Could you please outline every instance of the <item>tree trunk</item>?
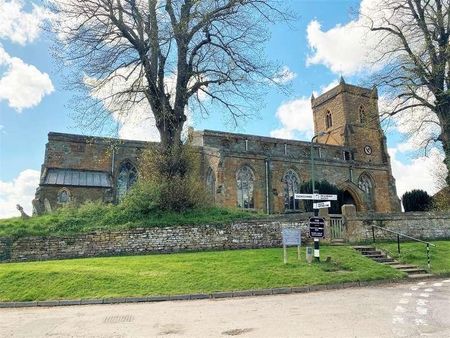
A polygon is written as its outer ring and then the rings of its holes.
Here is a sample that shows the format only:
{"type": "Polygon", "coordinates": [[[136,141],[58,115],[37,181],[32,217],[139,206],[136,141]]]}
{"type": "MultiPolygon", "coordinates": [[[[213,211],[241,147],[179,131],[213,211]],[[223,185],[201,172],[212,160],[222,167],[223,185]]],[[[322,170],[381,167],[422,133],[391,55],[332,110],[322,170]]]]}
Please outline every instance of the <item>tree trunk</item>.
{"type": "Polygon", "coordinates": [[[161,175],[168,178],[179,177],[183,178],[187,171],[187,165],[186,160],[183,155],[183,145],[181,139],[181,134],[183,129],[184,121],[183,119],[177,119],[172,117],[175,115],[170,115],[170,117],[163,120],[158,121],[156,125],[159,131],[161,139],[161,162],[159,166],[161,175]]]}
{"type": "Polygon", "coordinates": [[[441,133],[439,139],[442,143],[443,148],[445,157],[444,159],[444,163],[448,171],[447,173],[446,180],[447,185],[450,186],[450,95],[445,95],[436,101],[436,107],[437,113],[440,123],[441,129],[441,133]]]}

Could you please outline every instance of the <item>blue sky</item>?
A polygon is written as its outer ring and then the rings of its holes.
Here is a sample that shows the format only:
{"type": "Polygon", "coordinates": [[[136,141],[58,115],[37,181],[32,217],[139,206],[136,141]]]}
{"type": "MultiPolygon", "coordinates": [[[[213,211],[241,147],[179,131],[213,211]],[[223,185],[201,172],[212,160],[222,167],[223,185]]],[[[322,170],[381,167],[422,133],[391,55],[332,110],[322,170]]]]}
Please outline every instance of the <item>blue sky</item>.
{"type": "MultiPolygon", "coordinates": [[[[50,52],[50,35],[39,30],[39,22],[46,20],[39,1],[0,0],[0,218],[16,215],[15,204],[20,203],[29,211],[35,188],[37,187],[40,167],[43,161],[48,132],[84,133],[72,118],[68,104],[73,92],[63,89],[64,83],[57,70],[50,52]]],[[[359,17],[353,13],[360,8],[361,2],[354,0],[319,0],[303,1],[299,0],[289,2],[299,19],[290,26],[282,24],[271,27],[272,36],[267,46],[268,58],[284,66],[291,85],[291,92],[286,95],[272,88],[266,98],[258,118],[241,124],[237,130],[223,124],[224,119],[214,114],[203,121],[194,115],[194,129],[211,129],[242,132],[252,134],[308,140],[312,134],[309,98],[313,90],[318,93],[334,84],[342,73],[347,83],[363,83],[371,71],[365,67],[361,50],[365,48],[360,35],[354,27],[359,17]]],[[[394,174],[400,194],[413,188],[425,189],[431,193],[435,192],[429,172],[434,163],[430,159],[417,155],[410,143],[400,132],[399,128],[390,128],[387,133],[394,174]]],[[[146,131],[136,131],[131,125],[121,133],[129,138],[142,138],[146,131]]],[[[376,0],[364,0],[362,5],[376,0]]]]}

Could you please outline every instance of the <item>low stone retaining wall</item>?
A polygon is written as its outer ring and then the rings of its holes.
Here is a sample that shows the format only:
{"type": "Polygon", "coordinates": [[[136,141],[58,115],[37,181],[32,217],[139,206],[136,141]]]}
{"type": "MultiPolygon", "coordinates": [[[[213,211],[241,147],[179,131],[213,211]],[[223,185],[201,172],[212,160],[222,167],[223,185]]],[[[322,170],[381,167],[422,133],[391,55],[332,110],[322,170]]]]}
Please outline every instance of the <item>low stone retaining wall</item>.
{"type": "MultiPolygon", "coordinates": [[[[389,214],[377,213],[364,213],[348,214],[344,211],[346,226],[346,239],[353,242],[368,240],[372,240],[372,225],[374,225],[420,239],[450,239],[450,213],[432,212],[423,212],[393,213],[389,214]]],[[[385,240],[391,240],[397,238],[394,234],[375,228],[375,235],[376,239],[385,240]]]]}
{"type": "Polygon", "coordinates": [[[0,238],[0,261],[8,262],[85,257],[144,254],[151,253],[168,253],[186,251],[217,250],[228,249],[261,248],[281,246],[281,227],[294,227],[301,228],[302,238],[306,238],[308,227],[306,222],[287,220],[285,221],[273,221],[243,222],[220,226],[215,225],[193,226],[185,226],[158,228],[141,228],[121,231],[97,232],[61,237],[27,237],[11,240],[0,238]]]}

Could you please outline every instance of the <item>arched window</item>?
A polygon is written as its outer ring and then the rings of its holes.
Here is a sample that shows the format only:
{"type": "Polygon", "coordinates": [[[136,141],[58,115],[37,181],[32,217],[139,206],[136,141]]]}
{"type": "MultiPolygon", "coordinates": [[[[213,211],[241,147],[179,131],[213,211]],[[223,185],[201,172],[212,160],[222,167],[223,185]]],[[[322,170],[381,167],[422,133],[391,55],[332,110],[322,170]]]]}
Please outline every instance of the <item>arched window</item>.
{"type": "Polygon", "coordinates": [[[297,174],[292,170],[288,170],[283,177],[284,187],[285,206],[285,210],[293,210],[291,211],[299,210],[299,200],[294,199],[295,193],[299,193],[299,180],[297,174]]]}
{"type": "Polygon", "coordinates": [[[206,179],[206,185],[208,193],[210,193],[213,199],[215,199],[215,178],[214,171],[210,168],[209,167],[207,172],[206,179]]]}
{"type": "Polygon", "coordinates": [[[367,122],[365,109],[363,105],[362,104],[359,108],[359,114],[360,122],[361,124],[365,124],[367,122]]]}
{"type": "Polygon", "coordinates": [[[57,203],[62,204],[66,204],[70,202],[71,200],[71,196],[70,192],[67,188],[63,188],[58,192],[57,197],[57,203]]]}
{"type": "Polygon", "coordinates": [[[364,174],[361,174],[358,180],[358,186],[364,193],[369,210],[373,210],[373,203],[374,199],[373,188],[374,190],[373,182],[369,175],[366,174],[366,173],[362,173],[364,174]]]}
{"type": "Polygon", "coordinates": [[[119,202],[123,199],[127,192],[137,180],[137,171],[134,165],[127,161],[120,164],[117,180],[117,195],[119,202]]]}
{"type": "Polygon", "coordinates": [[[331,127],[332,125],[332,116],[330,111],[327,111],[326,116],[326,127],[327,129],[331,127]]]}
{"type": "Polygon", "coordinates": [[[254,200],[253,196],[254,186],[254,175],[252,169],[248,166],[242,166],[238,171],[236,175],[237,187],[237,206],[244,209],[254,208],[254,200]]]}

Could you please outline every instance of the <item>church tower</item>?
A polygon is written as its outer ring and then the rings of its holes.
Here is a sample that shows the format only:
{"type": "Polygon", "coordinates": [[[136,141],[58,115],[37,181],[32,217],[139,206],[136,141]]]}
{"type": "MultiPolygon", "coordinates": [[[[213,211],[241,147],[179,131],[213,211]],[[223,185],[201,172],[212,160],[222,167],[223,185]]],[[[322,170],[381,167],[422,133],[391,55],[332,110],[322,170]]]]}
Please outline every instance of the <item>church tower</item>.
{"type": "Polygon", "coordinates": [[[397,211],[401,209],[395,186],[395,180],[392,174],[389,155],[387,151],[386,138],[380,125],[378,105],[378,95],[376,87],[370,89],[347,84],[341,76],[340,82],[337,86],[317,97],[311,96],[315,133],[318,143],[339,146],[343,147],[342,154],[336,153],[335,158],[348,163],[349,173],[346,183],[348,192],[352,191],[355,199],[357,199],[355,193],[362,195],[366,210],[384,210],[397,211]]]}
{"type": "Polygon", "coordinates": [[[316,98],[311,97],[311,101],[313,113],[315,134],[327,133],[325,135],[319,136],[317,142],[327,144],[343,146],[351,149],[351,154],[347,154],[352,160],[376,164],[388,164],[388,157],[384,134],[380,126],[380,122],[378,108],[378,95],[376,87],[369,89],[347,84],[341,76],[340,84],[316,98]]]}

